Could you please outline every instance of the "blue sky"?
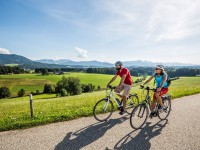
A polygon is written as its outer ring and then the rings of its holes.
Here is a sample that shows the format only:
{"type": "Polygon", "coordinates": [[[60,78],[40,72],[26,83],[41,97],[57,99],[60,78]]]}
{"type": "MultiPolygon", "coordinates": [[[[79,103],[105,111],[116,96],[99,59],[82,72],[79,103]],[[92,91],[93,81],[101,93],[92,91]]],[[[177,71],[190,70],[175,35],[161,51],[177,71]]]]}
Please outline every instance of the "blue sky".
{"type": "Polygon", "coordinates": [[[0,0],[0,53],[15,54],[22,55],[31,59],[69,59],[77,61],[86,60],[94,60],[112,62],[119,60],[125,61],[136,60],[147,60],[155,62],[176,62],[200,64],[200,0],[138,0],[81,0],[77,1],[73,0],[0,0]]]}

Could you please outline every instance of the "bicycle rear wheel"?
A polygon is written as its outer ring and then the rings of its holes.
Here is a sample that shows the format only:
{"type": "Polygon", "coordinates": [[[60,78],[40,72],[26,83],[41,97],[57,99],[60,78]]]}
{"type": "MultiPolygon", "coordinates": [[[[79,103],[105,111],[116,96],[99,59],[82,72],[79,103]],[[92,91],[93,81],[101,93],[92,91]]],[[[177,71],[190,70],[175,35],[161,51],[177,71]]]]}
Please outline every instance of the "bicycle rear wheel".
{"type": "Polygon", "coordinates": [[[130,121],[131,127],[135,129],[139,129],[142,128],[142,127],[145,123],[148,117],[149,111],[147,106],[145,105],[147,104],[140,104],[134,108],[132,112],[130,117],[130,121]]]}
{"type": "Polygon", "coordinates": [[[168,109],[164,110],[160,111],[162,112],[158,112],[158,116],[160,120],[165,120],[169,115],[171,111],[171,100],[167,98],[166,98],[162,100],[164,101],[163,102],[164,106],[168,109]]]}
{"type": "Polygon", "coordinates": [[[107,121],[109,119],[113,112],[114,108],[112,101],[111,101],[107,99],[103,99],[99,101],[98,101],[94,107],[93,112],[93,114],[96,120],[103,122],[103,121],[107,121]]]}
{"type": "Polygon", "coordinates": [[[130,115],[134,107],[136,107],[139,103],[139,99],[136,95],[132,95],[134,96],[130,96],[127,100],[126,105],[126,110],[129,115],[130,115]]]}

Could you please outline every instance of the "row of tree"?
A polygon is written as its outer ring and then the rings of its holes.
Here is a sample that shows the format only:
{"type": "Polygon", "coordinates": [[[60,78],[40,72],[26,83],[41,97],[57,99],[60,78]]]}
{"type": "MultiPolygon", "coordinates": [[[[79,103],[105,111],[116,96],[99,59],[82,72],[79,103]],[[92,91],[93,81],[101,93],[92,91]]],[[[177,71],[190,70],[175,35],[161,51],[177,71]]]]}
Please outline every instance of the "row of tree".
{"type": "MultiPolygon", "coordinates": [[[[5,87],[0,87],[0,99],[10,97],[11,96],[11,92],[9,88],[5,87]]],[[[25,90],[24,89],[20,89],[18,92],[18,97],[21,97],[25,95],[25,90]]]]}
{"type": "MultiPolygon", "coordinates": [[[[77,95],[84,93],[91,92],[95,90],[95,86],[91,84],[81,84],[80,79],[76,77],[69,77],[67,78],[63,76],[62,80],[58,81],[56,85],[49,84],[45,84],[44,86],[43,93],[47,93],[52,94],[50,93],[55,93],[59,96],[77,95]]],[[[0,87],[0,99],[9,97],[11,96],[11,92],[9,88],[5,87],[0,87]]],[[[19,97],[25,96],[25,91],[24,89],[20,89],[17,94],[18,94],[18,98],[19,97]]],[[[36,90],[36,92],[32,92],[30,93],[36,95],[41,94],[39,90],[36,90]]],[[[102,88],[99,86],[98,85],[97,90],[99,90],[102,88]]]]}
{"type": "MultiPolygon", "coordinates": [[[[36,68],[35,71],[35,73],[40,73],[43,75],[48,75],[49,73],[62,74],[64,73],[62,72],[81,72],[88,73],[107,74],[115,74],[116,72],[115,68],[36,68]]],[[[190,68],[179,68],[165,67],[166,71],[170,77],[183,76],[195,76],[200,74],[200,69],[190,68]]],[[[0,74],[17,74],[24,73],[28,73],[31,71],[23,69],[18,66],[0,66],[0,74]]],[[[152,67],[138,67],[136,68],[132,67],[127,68],[129,69],[132,76],[148,75],[152,75],[153,71],[154,73],[154,68],[152,67]]]]}
{"type": "MultiPolygon", "coordinates": [[[[115,68],[59,68],[61,69],[57,68],[53,69],[52,69],[39,68],[35,69],[36,74],[37,73],[48,74],[48,72],[80,72],[89,73],[106,74],[115,74],[116,72],[115,68]]],[[[200,69],[188,68],[180,68],[176,69],[171,67],[166,67],[165,69],[168,74],[170,77],[183,76],[195,76],[200,74],[200,69]]],[[[139,67],[135,68],[131,67],[127,69],[129,69],[132,76],[133,76],[152,75],[154,71],[154,67],[139,67]]]]}
{"type": "Polygon", "coordinates": [[[18,66],[1,66],[0,64],[0,74],[18,74],[25,73],[29,73],[29,71],[23,69],[18,66]]]}
{"type": "MultiPolygon", "coordinates": [[[[95,86],[91,84],[81,84],[81,82],[79,78],[75,77],[69,77],[67,78],[63,76],[62,80],[58,81],[56,85],[49,84],[45,84],[44,87],[43,93],[56,93],[61,96],[76,95],[78,95],[82,93],[91,92],[95,90],[95,86]]],[[[100,90],[100,86],[98,86],[98,90],[100,90]]]]}

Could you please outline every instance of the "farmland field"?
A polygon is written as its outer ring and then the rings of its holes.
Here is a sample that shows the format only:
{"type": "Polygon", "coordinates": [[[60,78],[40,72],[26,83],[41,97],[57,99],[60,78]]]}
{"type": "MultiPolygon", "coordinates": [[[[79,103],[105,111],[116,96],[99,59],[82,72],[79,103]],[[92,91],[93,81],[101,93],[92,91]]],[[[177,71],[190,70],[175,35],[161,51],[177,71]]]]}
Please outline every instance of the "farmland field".
{"type": "MultiPolygon", "coordinates": [[[[2,99],[0,101],[0,131],[10,130],[13,129],[29,127],[47,123],[60,121],[69,120],[85,116],[91,116],[93,108],[96,102],[106,96],[106,91],[96,91],[91,93],[85,93],[80,95],[74,96],[54,98],[51,98],[51,95],[45,94],[34,96],[34,118],[32,119],[30,118],[29,105],[29,100],[28,96],[22,98],[2,99]]],[[[172,81],[170,88],[169,93],[172,94],[172,98],[175,98],[193,94],[200,93],[200,77],[182,77],[178,80],[172,81]]],[[[91,83],[95,85],[105,86],[112,76],[108,75],[88,74],[72,73],[66,76],[78,76],[81,80],[81,82],[86,83],[91,83]]],[[[14,76],[2,76],[0,81],[5,80],[9,77],[17,82],[18,80],[26,78],[28,80],[33,80],[34,82],[37,80],[44,80],[50,83],[54,83],[61,79],[62,76],[49,76],[27,75],[16,75],[18,76],[12,75],[14,76]]],[[[141,91],[138,86],[132,88],[132,93],[135,92],[139,94],[139,97],[142,93],[142,89],[141,91]]],[[[148,84],[152,87],[153,85],[152,83],[148,84]]],[[[117,82],[114,83],[116,86],[117,82]]],[[[17,87],[16,85],[12,87],[17,87]]]]}
{"type": "MultiPolygon", "coordinates": [[[[0,75],[0,86],[4,86],[9,87],[12,93],[12,96],[16,96],[18,91],[22,88],[25,89],[26,93],[26,94],[30,94],[33,90],[34,93],[37,89],[38,90],[41,92],[43,91],[44,84],[48,83],[49,84],[55,84],[64,76],[62,75],[51,75],[43,76],[39,74],[20,74],[16,75],[0,75]]],[[[82,84],[86,84],[91,83],[97,88],[97,86],[100,86],[102,88],[106,86],[106,85],[113,76],[113,75],[92,74],[80,73],[69,73],[64,75],[66,77],[78,77],[81,81],[82,84]]],[[[133,77],[134,81],[136,78],[135,76],[135,78],[133,77]]]]}

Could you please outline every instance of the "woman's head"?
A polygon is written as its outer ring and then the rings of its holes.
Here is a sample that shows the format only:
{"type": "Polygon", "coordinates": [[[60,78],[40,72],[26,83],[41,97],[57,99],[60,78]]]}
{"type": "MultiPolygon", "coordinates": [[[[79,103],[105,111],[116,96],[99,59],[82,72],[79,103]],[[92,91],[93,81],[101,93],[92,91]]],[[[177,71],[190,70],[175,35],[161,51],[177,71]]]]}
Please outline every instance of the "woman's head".
{"type": "Polygon", "coordinates": [[[164,67],[161,65],[157,65],[155,68],[155,72],[158,74],[163,74],[164,70],[164,67]]]}

